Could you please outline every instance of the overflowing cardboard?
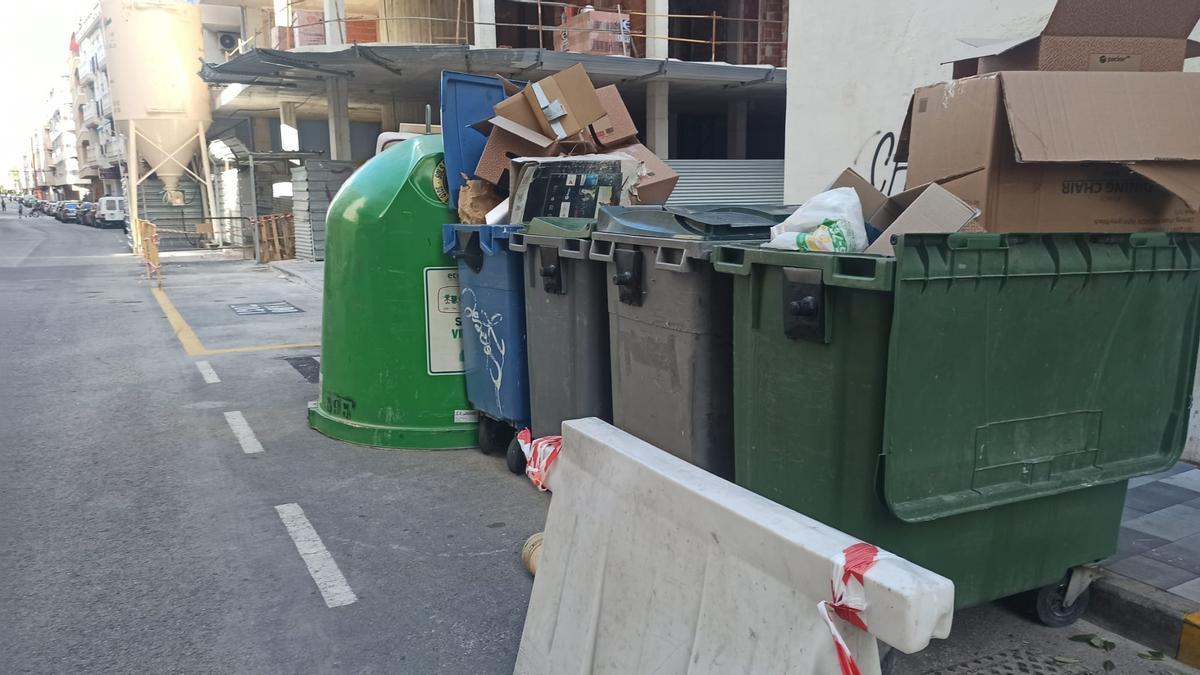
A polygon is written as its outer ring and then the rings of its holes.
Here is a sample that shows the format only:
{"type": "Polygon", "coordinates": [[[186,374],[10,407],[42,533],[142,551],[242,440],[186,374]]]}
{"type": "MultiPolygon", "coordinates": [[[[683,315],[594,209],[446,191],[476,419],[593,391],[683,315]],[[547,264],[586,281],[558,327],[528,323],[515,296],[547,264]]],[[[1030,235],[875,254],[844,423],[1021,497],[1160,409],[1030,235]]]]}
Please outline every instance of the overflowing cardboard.
{"type": "Polygon", "coordinates": [[[510,223],[523,224],[536,217],[564,217],[595,218],[601,205],[631,205],[641,163],[631,157],[615,155],[586,155],[575,157],[545,157],[521,158],[513,161],[510,223]]]}
{"type": "Polygon", "coordinates": [[[940,181],[946,189],[981,211],[978,229],[999,232],[1073,231],[1077,232],[1200,231],[1200,115],[1200,73],[1009,72],[985,75],[917,89],[898,151],[898,159],[907,160],[909,182],[940,181]]]}
{"type": "MultiPolygon", "coordinates": [[[[663,204],[668,199],[678,180],[678,174],[646,147],[637,142],[637,129],[616,87],[612,85],[596,89],[581,66],[577,65],[520,89],[505,80],[508,98],[493,106],[494,115],[471,126],[489,136],[475,170],[475,176],[513,192],[514,218],[523,218],[524,198],[518,204],[516,178],[522,167],[539,158],[592,156],[622,161],[624,167],[621,201],[615,203],[663,204]]],[[[575,204],[576,197],[567,196],[567,202],[575,204]]],[[[576,208],[562,206],[562,202],[556,202],[556,208],[576,208]]],[[[590,193],[581,189],[584,201],[590,193]]],[[[560,215],[556,212],[535,215],[560,215]]],[[[591,207],[579,206],[584,211],[591,207]]]]}
{"type": "Polygon", "coordinates": [[[626,155],[638,161],[639,165],[632,199],[634,204],[665,204],[679,180],[679,174],[641,143],[633,143],[616,149],[615,154],[626,155]]]}
{"type": "Polygon", "coordinates": [[[636,126],[615,84],[596,89],[596,94],[604,111],[604,115],[591,124],[591,131],[598,145],[604,148],[611,148],[636,140],[638,132],[636,126]]]}
{"type": "Polygon", "coordinates": [[[863,252],[878,255],[894,255],[891,236],[908,233],[944,233],[955,232],[966,228],[979,214],[978,210],[965,203],[937,184],[930,183],[909,189],[897,195],[889,197],[880,192],[868,181],[852,169],[847,169],[831,184],[829,188],[852,187],[858,195],[865,221],[883,233],[863,252]]]}
{"type": "Polygon", "coordinates": [[[468,180],[461,185],[457,201],[457,205],[460,223],[469,224],[484,224],[488,213],[494,209],[503,201],[502,197],[496,194],[494,186],[482,180],[468,180]]]}
{"type": "Polygon", "coordinates": [[[955,78],[1000,71],[1021,70],[1066,71],[1182,71],[1185,58],[1200,55],[1200,44],[1187,38],[1200,20],[1200,3],[1189,0],[1059,0],[1038,33],[1012,40],[962,39],[967,48],[953,60],[955,78]]]}

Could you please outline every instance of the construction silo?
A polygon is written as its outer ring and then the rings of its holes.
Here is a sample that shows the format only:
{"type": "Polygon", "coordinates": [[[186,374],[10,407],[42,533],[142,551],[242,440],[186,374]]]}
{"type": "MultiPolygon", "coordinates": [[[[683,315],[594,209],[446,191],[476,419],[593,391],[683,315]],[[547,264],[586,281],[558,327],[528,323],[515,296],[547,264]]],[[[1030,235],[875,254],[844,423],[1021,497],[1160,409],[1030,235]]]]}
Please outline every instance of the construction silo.
{"type": "MultiPolygon", "coordinates": [[[[190,161],[203,146],[204,134],[211,122],[207,87],[198,74],[203,53],[200,11],[196,4],[183,0],[100,0],[114,119],[126,140],[130,170],[131,216],[137,217],[136,203],[142,172],[136,160],[144,160],[163,183],[163,202],[176,207],[184,203],[180,183],[190,161]]],[[[211,198],[210,181],[207,170],[197,170],[206,197],[211,198]]]]}

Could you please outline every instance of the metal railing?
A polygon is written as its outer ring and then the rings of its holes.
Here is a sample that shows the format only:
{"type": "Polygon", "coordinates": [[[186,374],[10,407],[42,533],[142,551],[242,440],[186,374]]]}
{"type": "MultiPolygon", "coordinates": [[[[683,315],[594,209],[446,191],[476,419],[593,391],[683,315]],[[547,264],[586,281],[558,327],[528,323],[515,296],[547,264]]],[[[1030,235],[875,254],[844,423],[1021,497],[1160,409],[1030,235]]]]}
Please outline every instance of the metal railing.
{"type": "MultiPolygon", "coordinates": [[[[341,36],[348,36],[351,24],[374,24],[377,43],[390,22],[454,24],[453,34],[435,36],[429,27],[430,43],[470,44],[475,26],[491,26],[497,28],[514,28],[537,31],[539,48],[555,47],[553,39],[546,45],[545,33],[549,31],[556,35],[573,32],[586,33],[610,33],[620,42],[627,40],[630,47],[634,44],[631,38],[663,41],[673,43],[708,46],[709,62],[717,61],[718,48],[754,46],[759,47],[786,47],[786,38],[779,40],[733,40],[721,38],[722,30],[729,24],[755,24],[754,35],[763,36],[765,26],[778,24],[781,36],[786,36],[786,21],[782,19],[748,18],[723,16],[714,11],[708,14],[654,13],[625,9],[618,5],[611,7],[594,6],[595,12],[609,12],[652,19],[680,20],[707,23],[706,37],[673,35],[653,33],[648,30],[637,32],[623,28],[607,28],[600,26],[569,28],[558,25],[546,25],[543,20],[543,8],[582,8],[578,5],[550,0],[511,0],[518,3],[538,5],[536,23],[480,22],[463,16],[461,10],[455,18],[416,15],[373,17],[348,17],[298,23],[294,19],[288,27],[288,44],[269,45],[269,32],[260,31],[238,42],[237,46],[225,52],[226,61],[255,47],[293,49],[297,30],[311,29],[313,33],[305,38],[306,46],[325,44],[325,25],[339,23],[341,36]]],[[[346,39],[344,44],[355,44],[356,40],[346,39]]],[[[627,52],[627,56],[646,56],[627,52]]]]}

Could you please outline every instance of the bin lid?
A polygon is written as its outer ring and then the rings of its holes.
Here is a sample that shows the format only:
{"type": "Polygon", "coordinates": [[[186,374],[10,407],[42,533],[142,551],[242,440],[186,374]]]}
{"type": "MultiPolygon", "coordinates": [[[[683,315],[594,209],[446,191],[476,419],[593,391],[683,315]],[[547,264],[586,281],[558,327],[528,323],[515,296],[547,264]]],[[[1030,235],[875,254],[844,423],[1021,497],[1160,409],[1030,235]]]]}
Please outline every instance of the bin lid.
{"type": "Polygon", "coordinates": [[[462,175],[472,176],[483,151],[487,138],[484,134],[469,126],[493,115],[493,106],[507,98],[502,80],[493,76],[447,71],[442,71],[439,97],[440,103],[440,117],[444,139],[446,175],[452,206],[457,206],[457,196],[464,179],[462,175]]]}
{"type": "Polygon", "coordinates": [[[596,226],[596,220],[589,218],[550,217],[538,217],[531,220],[525,227],[523,233],[536,236],[584,239],[589,238],[596,226]]]}
{"type": "Polygon", "coordinates": [[[775,210],[769,207],[752,207],[715,205],[682,207],[648,205],[644,206],[610,206],[600,208],[596,231],[619,235],[711,241],[768,240],[771,227],[787,217],[781,209],[775,210]]]}
{"type": "Polygon", "coordinates": [[[1168,468],[1178,460],[1186,439],[1200,328],[1200,235],[1148,233],[1099,236],[1084,234],[1011,235],[958,233],[946,235],[901,235],[897,237],[893,310],[887,370],[883,449],[883,491],[888,506],[902,521],[919,522],[1119,481],[1168,468]]]}

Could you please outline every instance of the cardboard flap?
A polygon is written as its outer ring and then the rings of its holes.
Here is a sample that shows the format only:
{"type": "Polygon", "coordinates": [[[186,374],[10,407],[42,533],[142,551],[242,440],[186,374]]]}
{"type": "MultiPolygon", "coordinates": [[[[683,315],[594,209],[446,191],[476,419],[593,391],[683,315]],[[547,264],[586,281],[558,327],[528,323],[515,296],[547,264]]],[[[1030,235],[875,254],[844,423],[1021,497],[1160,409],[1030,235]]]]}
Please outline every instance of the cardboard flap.
{"type": "Polygon", "coordinates": [[[843,187],[852,187],[858,195],[864,218],[868,222],[874,224],[873,217],[888,203],[888,198],[884,195],[869,182],[852,168],[848,168],[841,173],[825,190],[843,187]]]}
{"type": "Polygon", "coordinates": [[[543,148],[548,148],[555,143],[554,139],[551,139],[536,131],[527,128],[510,119],[500,116],[495,116],[486,121],[489,125],[506,131],[524,140],[543,148]]]}
{"type": "Polygon", "coordinates": [[[1125,0],[1058,0],[1042,32],[1043,35],[1065,36],[1124,37],[1161,37],[1182,39],[1188,37],[1200,19],[1200,4],[1192,0],[1159,0],[1136,2],[1125,0]]]}
{"type": "Polygon", "coordinates": [[[944,233],[957,232],[978,216],[979,211],[965,203],[937,184],[930,184],[908,190],[891,198],[892,203],[903,210],[887,229],[864,251],[870,254],[893,255],[892,236],[907,233],[944,233]]]}
{"type": "Polygon", "coordinates": [[[1183,200],[1192,211],[1200,211],[1200,164],[1189,162],[1141,162],[1127,165],[1129,169],[1142,176],[1152,181],[1183,200]]]}
{"type": "Polygon", "coordinates": [[[1038,39],[1038,35],[1013,39],[967,38],[959,38],[959,42],[964,45],[954,53],[948,60],[942,61],[943,65],[950,63],[999,55],[1038,39]]]}
{"type": "Polygon", "coordinates": [[[1040,162],[1200,160],[1200,74],[1180,73],[1004,72],[1001,76],[1004,103],[1018,162],[1040,162]]]}

